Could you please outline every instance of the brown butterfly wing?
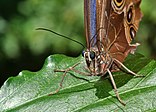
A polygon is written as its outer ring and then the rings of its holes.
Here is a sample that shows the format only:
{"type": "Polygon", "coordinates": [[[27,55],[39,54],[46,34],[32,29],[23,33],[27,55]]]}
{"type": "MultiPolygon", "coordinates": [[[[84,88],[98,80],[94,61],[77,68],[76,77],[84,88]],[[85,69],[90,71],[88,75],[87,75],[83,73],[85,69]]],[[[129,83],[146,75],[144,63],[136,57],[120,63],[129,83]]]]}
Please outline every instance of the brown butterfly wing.
{"type": "Polygon", "coordinates": [[[142,17],[142,14],[139,7],[141,0],[97,0],[97,11],[98,15],[102,15],[97,17],[97,30],[101,28],[102,28],[99,32],[98,41],[99,39],[99,49],[101,49],[101,43],[102,43],[104,50],[110,54],[113,58],[115,58],[121,62],[123,62],[129,53],[133,53],[135,50],[138,44],[131,44],[131,42],[135,36],[138,29],[139,23],[142,17]]]}

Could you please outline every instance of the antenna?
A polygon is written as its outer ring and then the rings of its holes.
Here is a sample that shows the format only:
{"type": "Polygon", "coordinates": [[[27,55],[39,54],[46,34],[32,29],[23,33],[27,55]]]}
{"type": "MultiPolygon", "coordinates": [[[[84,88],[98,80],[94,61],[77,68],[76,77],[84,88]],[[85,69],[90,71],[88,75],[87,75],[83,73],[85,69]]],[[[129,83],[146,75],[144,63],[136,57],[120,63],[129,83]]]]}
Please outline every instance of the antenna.
{"type": "Polygon", "coordinates": [[[45,28],[38,28],[35,30],[42,30],[47,31],[59,36],[67,39],[79,44],[80,45],[84,48],[86,47],[83,45],[83,44],[76,40],[70,38],[66,36],[61,34],[49,29],[45,28]]]}

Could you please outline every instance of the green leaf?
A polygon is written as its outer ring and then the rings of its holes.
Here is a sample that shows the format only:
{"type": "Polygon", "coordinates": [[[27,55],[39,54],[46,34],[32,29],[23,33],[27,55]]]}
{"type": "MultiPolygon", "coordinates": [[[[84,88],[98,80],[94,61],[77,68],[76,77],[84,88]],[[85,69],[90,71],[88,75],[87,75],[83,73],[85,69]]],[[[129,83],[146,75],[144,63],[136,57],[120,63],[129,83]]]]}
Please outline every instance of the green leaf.
{"type": "Polygon", "coordinates": [[[84,62],[75,68],[81,71],[85,71],[84,59],[81,57],[73,58],[62,55],[54,55],[47,58],[43,67],[40,71],[36,72],[24,71],[20,72],[18,76],[14,77],[10,77],[4,84],[1,88],[0,93],[0,110],[6,112],[54,112],[52,111],[59,112],[96,112],[103,112],[103,111],[107,112],[114,111],[118,112],[123,111],[132,112],[137,111],[152,111],[156,110],[156,63],[154,60],[148,59],[143,56],[139,54],[134,55],[129,55],[126,60],[124,64],[126,66],[133,71],[146,77],[136,78],[122,71],[113,73],[114,78],[118,88],[120,96],[125,103],[126,101],[126,106],[121,105],[115,96],[114,92],[112,89],[111,83],[108,76],[104,77],[90,76],[85,76],[72,72],[67,74],[63,83],[63,88],[56,94],[48,96],[49,93],[53,92],[57,89],[62,78],[63,74],[62,72],[54,72],[54,69],[63,69],[68,68],[78,62],[84,62]]]}

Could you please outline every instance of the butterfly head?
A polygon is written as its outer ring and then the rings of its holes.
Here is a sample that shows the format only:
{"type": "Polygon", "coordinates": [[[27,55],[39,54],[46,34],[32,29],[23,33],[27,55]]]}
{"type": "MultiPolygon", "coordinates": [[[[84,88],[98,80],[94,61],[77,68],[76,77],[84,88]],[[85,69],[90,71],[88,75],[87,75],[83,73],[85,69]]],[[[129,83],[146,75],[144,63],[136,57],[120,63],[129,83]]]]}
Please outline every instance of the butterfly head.
{"type": "Polygon", "coordinates": [[[97,47],[92,47],[89,49],[87,49],[82,52],[82,55],[85,59],[87,67],[88,68],[90,73],[94,75],[100,75],[102,73],[106,74],[105,73],[107,68],[109,68],[111,63],[112,63],[112,59],[109,54],[104,52],[100,52],[97,47]]]}

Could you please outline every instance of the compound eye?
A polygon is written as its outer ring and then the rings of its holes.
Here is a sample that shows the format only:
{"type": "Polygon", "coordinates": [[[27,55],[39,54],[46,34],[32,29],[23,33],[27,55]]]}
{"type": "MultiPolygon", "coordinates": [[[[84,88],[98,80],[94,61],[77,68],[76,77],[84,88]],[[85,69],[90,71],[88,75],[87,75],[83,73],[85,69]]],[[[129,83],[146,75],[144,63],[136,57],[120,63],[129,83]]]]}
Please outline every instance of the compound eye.
{"type": "Polygon", "coordinates": [[[85,51],[83,49],[82,54],[83,58],[84,57],[85,51]]]}
{"type": "Polygon", "coordinates": [[[90,52],[90,57],[92,60],[95,59],[95,52],[93,51],[90,52]]]}

